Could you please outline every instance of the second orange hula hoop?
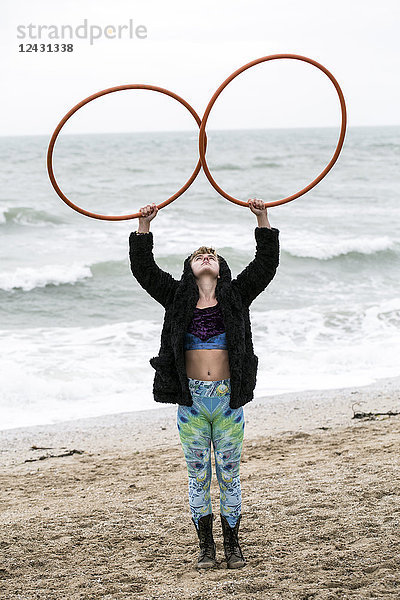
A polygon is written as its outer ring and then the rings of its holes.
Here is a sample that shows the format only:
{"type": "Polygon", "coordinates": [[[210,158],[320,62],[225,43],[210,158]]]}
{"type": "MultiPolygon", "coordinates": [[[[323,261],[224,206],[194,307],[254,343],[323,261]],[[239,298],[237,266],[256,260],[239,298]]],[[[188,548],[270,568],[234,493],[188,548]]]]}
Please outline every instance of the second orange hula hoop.
{"type": "MultiPolygon", "coordinates": [[[[105,89],[93,94],[80,102],[71,109],[62,119],[57,126],[51,138],[48,149],[47,156],[47,169],[52,185],[59,196],[65,203],[78,212],[90,217],[103,220],[125,220],[140,217],[141,213],[136,213],[125,215],[106,215],[95,213],[79,207],[68,199],[59,187],[54,174],[53,165],[53,158],[54,146],[58,136],[62,128],[70,117],[83,106],[95,99],[102,96],[119,91],[131,89],[143,89],[157,92],[171,97],[181,103],[193,116],[199,127],[202,121],[196,112],[188,102],[176,94],[164,88],[156,86],[144,84],[126,84],[105,89]]],[[[199,159],[192,174],[183,186],[173,195],[158,205],[159,209],[167,205],[177,198],[187,190],[196,178],[201,168],[201,163],[199,159]]],[[[205,144],[207,143],[205,137],[205,144]]]]}
{"type": "Polygon", "coordinates": [[[322,65],[316,61],[301,55],[291,54],[276,54],[259,58],[252,61],[239,68],[233,73],[221,84],[212,97],[207,106],[201,122],[199,137],[199,151],[201,163],[204,171],[209,181],[218,193],[230,201],[243,206],[248,206],[248,202],[244,202],[231,196],[220,187],[212,176],[207,164],[206,157],[206,124],[212,108],[215,102],[221,93],[232,80],[246,70],[260,63],[277,59],[294,59],[306,62],[320,69],[327,75],[334,85],[339,97],[342,117],[340,134],[336,149],[330,161],[323,171],[309,184],[297,193],[277,201],[269,202],[264,203],[265,207],[270,207],[275,206],[289,202],[301,196],[317,185],[330,170],[336,162],[343,145],[345,136],[347,119],[345,100],[341,89],[337,81],[331,73],[322,65]]]}

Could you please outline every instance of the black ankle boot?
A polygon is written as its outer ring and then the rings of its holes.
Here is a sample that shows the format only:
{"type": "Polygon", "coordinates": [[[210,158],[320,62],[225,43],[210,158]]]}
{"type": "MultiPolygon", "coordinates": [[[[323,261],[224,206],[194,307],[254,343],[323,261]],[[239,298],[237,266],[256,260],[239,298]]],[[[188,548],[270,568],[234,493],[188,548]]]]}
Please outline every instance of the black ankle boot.
{"type": "Polygon", "coordinates": [[[200,552],[198,559],[197,567],[202,568],[213,567],[216,563],[215,557],[216,555],[216,546],[212,535],[213,515],[212,513],[199,518],[197,527],[193,517],[192,520],[195,525],[199,540],[200,552]]]}
{"type": "Polygon", "coordinates": [[[234,528],[231,528],[225,516],[221,515],[221,519],[224,541],[224,550],[228,568],[238,568],[243,567],[246,563],[241,550],[238,539],[238,533],[241,515],[239,517],[234,528]]]}

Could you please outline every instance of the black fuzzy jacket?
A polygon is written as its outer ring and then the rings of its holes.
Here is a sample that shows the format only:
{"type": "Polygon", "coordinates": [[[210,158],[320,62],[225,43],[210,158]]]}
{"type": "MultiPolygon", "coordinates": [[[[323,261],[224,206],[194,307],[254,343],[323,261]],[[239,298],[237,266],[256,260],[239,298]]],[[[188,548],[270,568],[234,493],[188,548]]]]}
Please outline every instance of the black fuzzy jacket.
{"type": "MultiPolygon", "coordinates": [[[[150,364],[155,370],[153,389],[154,398],[156,402],[179,404],[189,406],[193,403],[189,389],[185,365],[184,346],[184,336],[192,318],[199,296],[199,290],[190,265],[190,255],[185,259],[183,273],[179,282],[157,266],[153,255],[153,233],[139,234],[132,232],[129,237],[131,270],[140,285],[157,301],[165,308],[164,322],[161,335],[161,344],[159,355],[150,359],[150,364]]],[[[279,230],[275,228],[255,227],[255,236],[257,244],[255,258],[233,281],[229,266],[223,257],[219,255],[220,277],[217,281],[215,296],[220,305],[225,325],[230,371],[231,394],[230,399],[230,407],[234,409],[244,405],[252,400],[256,381],[258,358],[254,353],[251,330],[249,310],[250,304],[267,286],[274,277],[279,261],[279,230]]]]}

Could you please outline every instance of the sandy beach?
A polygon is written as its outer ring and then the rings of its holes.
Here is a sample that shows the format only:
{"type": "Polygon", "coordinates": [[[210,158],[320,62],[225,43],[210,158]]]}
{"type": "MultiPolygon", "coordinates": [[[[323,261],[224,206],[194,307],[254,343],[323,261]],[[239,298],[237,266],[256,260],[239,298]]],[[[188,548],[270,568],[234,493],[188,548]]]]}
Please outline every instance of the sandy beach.
{"type": "Polygon", "coordinates": [[[218,488],[213,464],[212,495],[218,566],[206,572],[196,570],[198,543],[188,506],[186,466],[176,427],[176,406],[169,405],[150,411],[134,412],[0,432],[1,488],[0,599],[76,600],[81,599],[202,600],[227,598],[293,600],[373,599],[400,598],[400,416],[385,414],[377,417],[353,418],[354,412],[388,413],[400,411],[400,378],[388,378],[364,387],[294,393],[254,400],[245,406],[245,438],[241,465],[242,501],[241,545],[248,564],[241,570],[228,570],[224,561],[219,510],[218,488]]]}

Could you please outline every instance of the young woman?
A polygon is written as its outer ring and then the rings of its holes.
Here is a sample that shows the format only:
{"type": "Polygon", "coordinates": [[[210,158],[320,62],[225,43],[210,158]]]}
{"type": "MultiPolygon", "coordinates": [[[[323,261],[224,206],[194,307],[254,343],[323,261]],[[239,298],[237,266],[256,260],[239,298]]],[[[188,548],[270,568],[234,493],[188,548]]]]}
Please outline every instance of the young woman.
{"type": "Polygon", "coordinates": [[[130,234],[130,259],[132,273],[143,288],[166,309],[159,353],[149,361],[155,371],[153,391],[155,401],[177,404],[177,424],[189,475],[189,506],[199,539],[200,549],[197,566],[201,568],[214,566],[216,562],[216,550],[212,532],[213,516],[210,498],[211,466],[211,440],[213,444],[216,473],[220,490],[220,509],[225,555],[228,568],[244,567],[245,560],[238,541],[238,533],[241,516],[241,491],[239,470],[245,424],[243,406],[252,400],[256,381],[258,358],[254,353],[249,312],[250,304],[267,286],[274,277],[279,261],[279,230],[270,226],[263,200],[249,199],[249,208],[257,216],[258,226],[254,229],[257,246],[254,260],[233,280],[230,269],[224,258],[211,247],[202,246],[185,259],[183,273],[179,281],[158,267],[153,258],[153,237],[150,231],[150,222],[158,213],[155,203],[141,208],[138,230],[130,234]]]}

